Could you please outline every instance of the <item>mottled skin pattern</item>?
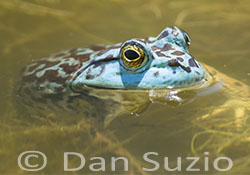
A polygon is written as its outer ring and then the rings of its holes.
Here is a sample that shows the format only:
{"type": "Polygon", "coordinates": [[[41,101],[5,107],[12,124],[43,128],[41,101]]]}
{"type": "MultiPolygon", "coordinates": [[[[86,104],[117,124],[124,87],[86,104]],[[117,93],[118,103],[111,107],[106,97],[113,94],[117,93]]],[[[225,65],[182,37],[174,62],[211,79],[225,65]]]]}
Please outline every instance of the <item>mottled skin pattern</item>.
{"type": "MultiPolygon", "coordinates": [[[[156,37],[151,37],[143,39],[132,39],[118,44],[103,46],[95,46],[84,48],[77,48],[53,54],[48,57],[34,61],[23,69],[18,93],[22,104],[40,110],[39,114],[43,114],[50,108],[53,112],[57,107],[62,113],[62,109],[66,111],[71,110],[78,111],[86,116],[98,116],[103,120],[109,113],[115,114],[121,106],[129,108],[131,113],[140,111],[138,105],[125,104],[121,101],[126,95],[119,95],[119,97],[111,91],[104,93],[93,93],[93,89],[118,89],[122,90],[127,89],[133,90],[150,89],[168,89],[188,87],[203,84],[206,79],[205,69],[189,54],[188,49],[190,42],[187,34],[176,27],[167,27],[156,37]],[[126,67],[121,56],[121,49],[128,45],[132,45],[141,48],[145,55],[139,67],[126,67]],[[100,110],[94,110],[93,105],[96,109],[100,106],[100,110]],[[131,106],[135,106],[132,110],[131,106]]],[[[146,104],[149,101],[144,99],[142,103],[146,104]]],[[[138,102],[145,98],[137,98],[138,102]]]]}
{"type": "MultiPolygon", "coordinates": [[[[129,96],[123,94],[118,96],[109,89],[126,90],[124,89],[134,90],[167,89],[177,89],[199,87],[206,83],[209,77],[202,65],[195,60],[189,53],[188,48],[190,41],[188,35],[184,32],[176,27],[167,27],[156,37],[151,37],[143,39],[132,39],[118,44],[103,46],[95,46],[84,48],[78,48],[67,50],[33,62],[24,68],[18,93],[22,103],[33,108],[39,109],[41,114],[49,109],[45,105],[53,111],[57,108],[60,112],[71,110],[80,112],[87,116],[93,117],[98,116],[102,121],[105,118],[111,118],[107,115],[117,115],[121,106],[128,106],[130,112],[135,112],[140,111],[138,105],[124,104],[123,100],[129,96]],[[145,53],[138,67],[127,67],[122,56],[122,49],[129,45],[139,47],[145,53]],[[101,93],[94,92],[92,91],[99,89],[101,93]],[[108,89],[104,93],[103,89],[108,89]]],[[[149,102],[145,98],[136,97],[133,104],[137,102],[145,104],[149,102]]]]}
{"type": "Polygon", "coordinates": [[[78,48],[69,50],[52,55],[51,56],[34,62],[26,67],[23,73],[23,80],[27,89],[35,89],[39,90],[39,93],[50,94],[68,93],[72,90],[84,89],[86,86],[103,88],[120,89],[150,89],[171,88],[192,86],[196,84],[203,83],[205,76],[205,71],[201,65],[188,53],[188,46],[187,41],[183,38],[187,35],[175,26],[171,28],[166,28],[159,36],[154,38],[152,37],[144,39],[134,39],[121,43],[113,45],[84,48],[78,48]],[[122,63],[122,59],[120,57],[120,51],[124,44],[133,44],[140,45],[143,49],[147,57],[144,65],[135,69],[126,68],[122,63]]]}

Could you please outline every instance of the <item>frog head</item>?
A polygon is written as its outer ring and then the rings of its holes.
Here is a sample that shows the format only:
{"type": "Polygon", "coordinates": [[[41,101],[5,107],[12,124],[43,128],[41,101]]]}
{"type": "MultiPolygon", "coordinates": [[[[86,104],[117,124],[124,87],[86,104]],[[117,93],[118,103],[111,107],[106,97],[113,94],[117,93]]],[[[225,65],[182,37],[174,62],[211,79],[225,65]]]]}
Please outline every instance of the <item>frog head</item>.
{"type": "Polygon", "coordinates": [[[169,89],[193,86],[202,83],[205,78],[205,70],[189,53],[188,48],[190,45],[190,39],[187,33],[176,27],[167,27],[156,37],[150,37],[142,39],[135,38],[125,41],[125,42],[107,46],[90,54],[89,60],[76,73],[72,82],[72,87],[75,89],[80,89],[88,87],[116,89],[169,89]]]}

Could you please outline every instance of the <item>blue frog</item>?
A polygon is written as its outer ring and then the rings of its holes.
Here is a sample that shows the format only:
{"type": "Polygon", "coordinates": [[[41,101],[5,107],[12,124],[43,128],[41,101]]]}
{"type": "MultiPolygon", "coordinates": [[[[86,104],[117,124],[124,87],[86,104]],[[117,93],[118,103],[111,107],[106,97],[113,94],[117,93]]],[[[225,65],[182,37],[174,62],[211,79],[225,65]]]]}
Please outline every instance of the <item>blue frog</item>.
{"type": "Polygon", "coordinates": [[[167,27],[156,37],[151,37],[144,39],[133,39],[113,45],[84,48],[77,48],[54,54],[49,57],[33,62],[31,65],[27,66],[22,77],[28,82],[32,81],[33,88],[42,89],[50,93],[57,92],[59,88],[63,91],[70,89],[80,91],[86,87],[90,87],[114,89],[155,89],[178,88],[192,86],[203,83],[205,79],[205,71],[201,64],[194,59],[189,53],[188,48],[190,44],[190,40],[188,34],[176,27],[167,27]]]}
{"type": "MultiPolygon", "coordinates": [[[[190,39],[187,33],[176,27],[167,27],[156,37],[150,37],[142,39],[136,38],[128,40],[122,43],[111,45],[102,46],[102,45],[66,50],[32,62],[31,64],[25,67],[22,73],[21,84],[19,91],[19,95],[24,97],[25,104],[30,104],[35,101],[45,104],[53,102],[50,107],[55,105],[55,104],[75,110],[79,110],[76,104],[71,101],[77,97],[81,97],[79,99],[92,104],[96,108],[90,108],[86,111],[95,110],[100,105],[100,111],[105,108],[106,112],[100,112],[105,119],[108,114],[114,115],[114,108],[119,109],[122,103],[131,113],[136,113],[141,110],[141,105],[135,101],[152,101],[152,99],[146,100],[145,96],[141,98],[137,95],[140,90],[149,91],[152,98],[162,96],[166,99],[178,101],[182,100],[175,94],[183,89],[193,89],[207,86],[212,83],[210,74],[204,68],[188,51],[190,44],[190,39]],[[152,93],[152,90],[164,90],[163,96],[156,93],[152,93]],[[134,103],[125,103],[129,100],[123,100],[132,94],[135,96],[129,99],[134,103]],[[122,93],[122,98],[117,98],[117,94],[109,95],[116,92],[122,93]],[[101,100],[98,105],[94,104],[101,100]]],[[[86,102],[83,106],[80,110],[86,109],[86,102]]],[[[41,111],[47,111],[40,106],[41,111]]],[[[91,114],[91,116],[99,114],[91,114]]]]}

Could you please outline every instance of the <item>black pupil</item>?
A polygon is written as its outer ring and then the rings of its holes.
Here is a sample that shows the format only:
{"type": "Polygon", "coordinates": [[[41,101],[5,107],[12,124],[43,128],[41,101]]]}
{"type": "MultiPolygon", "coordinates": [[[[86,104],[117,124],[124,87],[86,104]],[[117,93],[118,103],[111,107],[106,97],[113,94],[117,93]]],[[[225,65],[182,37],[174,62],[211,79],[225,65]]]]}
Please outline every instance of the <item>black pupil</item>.
{"type": "Polygon", "coordinates": [[[132,50],[127,50],[126,52],[125,50],[125,55],[127,59],[132,60],[137,59],[139,57],[138,53],[132,50]]]}

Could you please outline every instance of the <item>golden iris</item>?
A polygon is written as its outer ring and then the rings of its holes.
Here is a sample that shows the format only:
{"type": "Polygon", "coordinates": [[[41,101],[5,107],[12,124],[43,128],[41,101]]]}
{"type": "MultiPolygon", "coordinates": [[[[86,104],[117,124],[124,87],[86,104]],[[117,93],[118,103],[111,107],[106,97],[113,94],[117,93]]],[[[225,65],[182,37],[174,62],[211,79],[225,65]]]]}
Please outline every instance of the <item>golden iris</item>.
{"type": "Polygon", "coordinates": [[[134,45],[127,45],[129,46],[125,46],[122,50],[122,58],[125,66],[130,67],[128,68],[132,68],[139,67],[143,62],[144,58],[144,54],[143,50],[139,47],[134,45]]]}

